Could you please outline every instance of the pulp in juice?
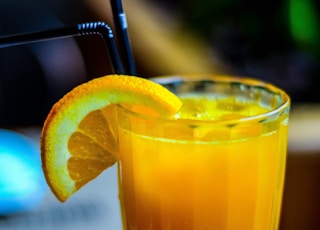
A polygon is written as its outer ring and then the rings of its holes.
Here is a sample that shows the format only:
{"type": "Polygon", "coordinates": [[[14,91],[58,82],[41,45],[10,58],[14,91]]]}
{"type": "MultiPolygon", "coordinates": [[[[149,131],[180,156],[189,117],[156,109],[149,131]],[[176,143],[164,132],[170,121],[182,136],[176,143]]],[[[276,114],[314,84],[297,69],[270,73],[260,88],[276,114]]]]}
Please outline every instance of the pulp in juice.
{"type": "Polygon", "coordinates": [[[133,113],[126,118],[119,116],[119,150],[120,154],[119,171],[119,184],[125,229],[194,230],[264,230],[277,229],[280,212],[286,153],[287,127],[287,113],[269,120],[246,120],[246,117],[264,113],[269,109],[261,105],[231,98],[218,99],[188,97],[183,99],[184,106],[180,113],[175,115],[174,121],[169,122],[159,119],[155,121],[137,117],[133,113]],[[232,123],[227,122],[235,119],[239,119],[232,123]]]}

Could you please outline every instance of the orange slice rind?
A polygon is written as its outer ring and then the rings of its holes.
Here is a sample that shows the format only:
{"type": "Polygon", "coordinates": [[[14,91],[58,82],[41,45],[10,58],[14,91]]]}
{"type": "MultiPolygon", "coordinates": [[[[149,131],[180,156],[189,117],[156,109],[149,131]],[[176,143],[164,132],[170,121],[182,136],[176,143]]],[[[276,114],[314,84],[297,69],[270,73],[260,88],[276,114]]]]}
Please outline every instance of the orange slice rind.
{"type": "Polygon", "coordinates": [[[114,108],[109,105],[121,104],[130,105],[131,109],[144,107],[146,112],[159,116],[167,116],[178,111],[181,106],[181,102],[176,96],[160,85],[145,79],[131,76],[115,75],[111,75],[97,78],[76,87],[68,93],[53,106],[44,124],[41,137],[41,154],[43,171],[48,184],[52,191],[60,201],[64,201],[107,168],[114,164],[117,160],[116,145],[114,134],[112,130],[112,121],[108,116],[112,117],[112,112],[114,108]]]}

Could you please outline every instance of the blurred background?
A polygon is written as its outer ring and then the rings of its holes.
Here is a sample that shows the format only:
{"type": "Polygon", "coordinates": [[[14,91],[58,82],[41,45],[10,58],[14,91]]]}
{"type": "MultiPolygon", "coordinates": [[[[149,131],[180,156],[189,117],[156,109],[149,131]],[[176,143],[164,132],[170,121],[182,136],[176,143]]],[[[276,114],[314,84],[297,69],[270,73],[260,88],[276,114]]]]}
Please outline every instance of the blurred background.
{"type": "MultiPolygon", "coordinates": [[[[284,208],[281,229],[320,229],[317,217],[317,211],[320,204],[320,182],[316,179],[320,172],[319,120],[320,112],[319,74],[320,70],[320,46],[318,42],[320,38],[320,2],[315,0],[272,0],[265,2],[249,0],[122,0],[127,14],[131,41],[136,63],[138,75],[146,78],[152,76],[189,73],[206,73],[229,74],[254,77],[273,83],[287,91],[290,95],[293,101],[289,139],[289,149],[284,208]]],[[[21,134],[37,144],[39,140],[39,133],[44,120],[54,102],[75,86],[90,79],[112,73],[108,53],[101,38],[97,36],[82,36],[54,40],[0,49],[0,128],[21,134]]],[[[110,4],[107,0],[64,1],[60,0],[0,0],[0,36],[3,36],[74,25],[89,21],[104,21],[113,26],[110,4]]],[[[9,223],[11,219],[0,217],[0,230],[5,229],[1,224],[9,223]]],[[[4,185],[0,183],[0,208],[3,203],[1,195],[4,185]]],[[[39,188],[44,189],[43,185],[39,182],[39,188]]]]}
{"type": "MultiPolygon", "coordinates": [[[[145,77],[160,75],[182,73],[218,73],[250,76],[271,82],[287,90],[294,102],[318,102],[320,98],[317,88],[319,84],[319,71],[320,47],[318,43],[320,35],[319,19],[320,3],[314,0],[271,0],[264,4],[249,0],[196,0],[181,1],[177,0],[131,0],[124,2],[128,20],[131,40],[139,75],[145,77]]],[[[108,55],[102,40],[99,36],[73,37],[0,49],[0,126],[9,126],[35,124],[40,125],[52,104],[66,92],[79,83],[89,79],[111,73],[108,55]]],[[[2,36],[73,25],[83,22],[102,20],[113,26],[109,0],[76,1],[30,0],[26,2],[21,0],[0,0],[0,32],[2,36]]]]}

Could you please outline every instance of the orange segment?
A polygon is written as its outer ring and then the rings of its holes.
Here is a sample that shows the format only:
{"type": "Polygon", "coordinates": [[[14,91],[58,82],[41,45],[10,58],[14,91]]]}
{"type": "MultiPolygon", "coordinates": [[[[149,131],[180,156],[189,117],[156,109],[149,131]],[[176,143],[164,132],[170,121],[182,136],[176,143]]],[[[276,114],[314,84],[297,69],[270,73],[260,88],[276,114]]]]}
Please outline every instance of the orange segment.
{"type": "Polygon", "coordinates": [[[64,201],[77,191],[84,185],[96,177],[103,171],[112,165],[117,161],[117,149],[115,129],[112,127],[116,126],[112,120],[115,104],[122,104],[126,106],[130,106],[130,109],[158,116],[168,116],[178,111],[181,106],[181,102],[176,96],[160,85],[145,79],[131,76],[111,75],[94,79],[75,88],[58,101],[52,108],[44,124],[41,139],[41,146],[42,166],[48,184],[53,192],[59,200],[64,201]]]}

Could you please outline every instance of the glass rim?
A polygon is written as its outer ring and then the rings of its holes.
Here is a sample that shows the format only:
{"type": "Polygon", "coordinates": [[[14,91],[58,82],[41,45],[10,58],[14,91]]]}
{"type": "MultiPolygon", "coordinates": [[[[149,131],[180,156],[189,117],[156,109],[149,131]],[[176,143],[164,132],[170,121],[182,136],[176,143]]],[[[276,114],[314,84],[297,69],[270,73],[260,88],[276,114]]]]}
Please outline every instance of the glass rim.
{"type": "Polygon", "coordinates": [[[290,108],[290,97],[285,91],[271,83],[262,80],[244,76],[230,75],[204,74],[182,74],[180,75],[166,75],[149,78],[148,79],[162,85],[165,84],[182,81],[197,82],[208,80],[213,82],[224,83],[237,83],[266,90],[271,93],[275,95],[279,95],[281,99],[281,103],[276,107],[267,112],[255,115],[225,120],[204,120],[182,119],[176,119],[172,117],[168,117],[154,116],[143,114],[126,108],[120,105],[118,105],[119,108],[129,114],[145,119],[164,122],[173,122],[177,124],[182,123],[180,124],[205,125],[231,125],[248,122],[253,123],[264,121],[280,115],[286,110],[290,108]]]}

